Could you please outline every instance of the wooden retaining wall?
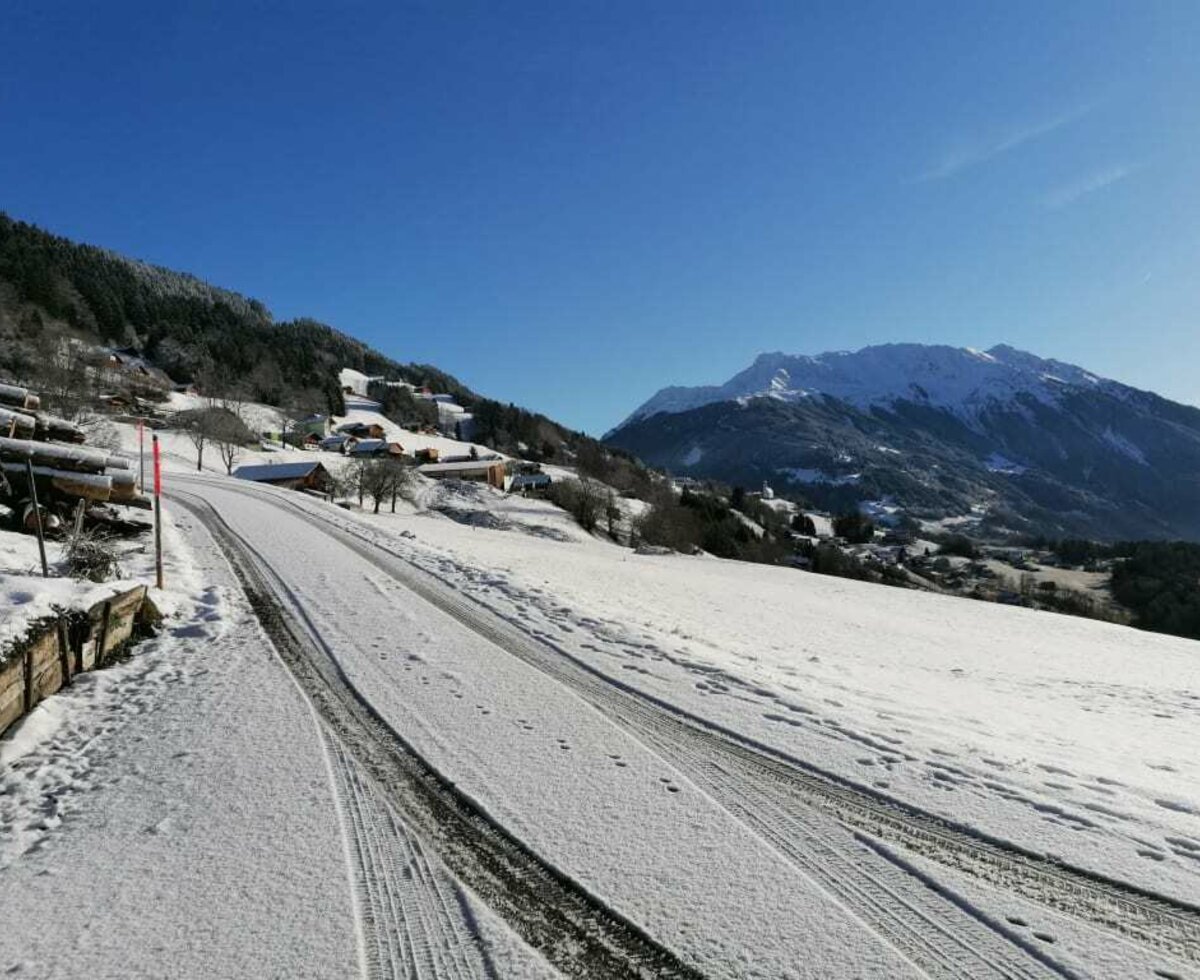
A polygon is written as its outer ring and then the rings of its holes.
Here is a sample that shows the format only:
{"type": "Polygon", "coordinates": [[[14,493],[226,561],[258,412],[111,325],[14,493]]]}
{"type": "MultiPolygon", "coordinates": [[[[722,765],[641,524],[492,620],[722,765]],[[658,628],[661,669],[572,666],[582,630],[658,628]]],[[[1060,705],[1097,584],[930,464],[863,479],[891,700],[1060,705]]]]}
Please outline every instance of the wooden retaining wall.
{"type": "Polygon", "coordinates": [[[26,644],[0,670],[0,734],[44,699],[70,683],[75,674],[103,667],[121,647],[128,643],[137,627],[152,624],[158,620],[157,610],[147,596],[147,586],[139,586],[99,602],[88,610],[66,614],[27,640],[26,644]]]}

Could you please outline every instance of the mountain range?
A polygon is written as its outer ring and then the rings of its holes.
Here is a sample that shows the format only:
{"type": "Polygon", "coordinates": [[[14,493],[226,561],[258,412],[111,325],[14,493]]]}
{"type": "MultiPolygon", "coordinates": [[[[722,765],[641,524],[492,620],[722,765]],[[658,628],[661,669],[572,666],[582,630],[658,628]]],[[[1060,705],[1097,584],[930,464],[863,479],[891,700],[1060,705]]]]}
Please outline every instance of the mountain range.
{"type": "Polygon", "coordinates": [[[723,385],[663,388],[605,437],[608,442],[675,473],[752,486],[765,482],[835,511],[854,508],[930,521],[971,523],[992,531],[1094,537],[1105,540],[1147,537],[1200,539],[1200,410],[1096,375],[1080,367],[1000,345],[985,351],[936,345],[890,344],[813,356],[765,353],[723,385]]]}

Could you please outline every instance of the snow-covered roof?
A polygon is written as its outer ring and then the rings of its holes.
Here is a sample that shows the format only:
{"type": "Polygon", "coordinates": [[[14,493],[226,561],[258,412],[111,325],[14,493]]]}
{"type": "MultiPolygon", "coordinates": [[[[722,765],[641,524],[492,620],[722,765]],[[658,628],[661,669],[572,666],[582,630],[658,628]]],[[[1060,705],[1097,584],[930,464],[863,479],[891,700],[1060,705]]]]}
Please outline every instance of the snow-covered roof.
{"type": "Polygon", "coordinates": [[[478,471],[484,471],[498,465],[503,465],[503,460],[498,458],[442,463],[431,463],[420,466],[419,471],[424,474],[431,475],[440,473],[478,471]]]}
{"type": "Polygon", "coordinates": [[[363,439],[356,442],[350,450],[352,455],[361,455],[370,454],[381,451],[387,448],[389,444],[385,439],[363,439]]]}
{"type": "Polygon", "coordinates": [[[519,474],[513,477],[509,484],[509,489],[519,489],[527,487],[537,487],[550,485],[552,481],[550,475],[543,473],[536,474],[519,474]]]}
{"type": "Polygon", "coordinates": [[[303,479],[319,468],[325,469],[318,460],[275,464],[247,465],[239,467],[232,474],[235,478],[259,482],[273,482],[279,480],[303,479]]]}

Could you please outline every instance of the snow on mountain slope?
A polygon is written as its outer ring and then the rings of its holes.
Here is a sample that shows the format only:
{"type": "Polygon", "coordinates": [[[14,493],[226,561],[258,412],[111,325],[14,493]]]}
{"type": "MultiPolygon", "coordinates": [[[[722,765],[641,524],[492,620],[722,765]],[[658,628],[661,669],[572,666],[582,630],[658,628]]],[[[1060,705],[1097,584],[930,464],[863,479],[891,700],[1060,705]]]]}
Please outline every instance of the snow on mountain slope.
{"type": "Polygon", "coordinates": [[[764,353],[749,367],[720,386],[665,387],[636,410],[623,424],[661,412],[681,412],[713,402],[762,397],[793,401],[825,393],[863,408],[902,399],[948,409],[968,419],[991,402],[1008,402],[1019,393],[1027,393],[1046,403],[1053,403],[1064,387],[1121,387],[1070,364],[1034,356],[1003,344],[986,351],[937,345],[889,344],[867,347],[855,352],[830,352],[814,356],[764,353]]]}

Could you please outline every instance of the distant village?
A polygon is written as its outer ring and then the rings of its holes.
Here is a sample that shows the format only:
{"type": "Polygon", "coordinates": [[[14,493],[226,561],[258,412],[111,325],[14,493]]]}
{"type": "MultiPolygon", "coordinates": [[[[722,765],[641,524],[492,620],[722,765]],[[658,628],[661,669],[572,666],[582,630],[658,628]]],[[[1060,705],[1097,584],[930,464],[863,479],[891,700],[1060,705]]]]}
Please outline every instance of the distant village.
{"type": "MultiPolygon", "coordinates": [[[[361,460],[388,459],[412,463],[420,474],[433,480],[450,479],[484,483],[509,492],[536,493],[548,488],[552,479],[535,464],[515,461],[471,444],[464,453],[461,446],[469,444],[474,426],[473,416],[449,396],[408,382],[368,376],[345,368],[339,378],[347,412],[379,413],[383,406],[368,395],[373,385],[405,389],[413,398],[436,405],[438,425],[414,425],[412,435],[421,445],[405,445],[405,437],[390,436],[381,418],[338,422],[328,414],[314,413],[295,421],[287,432],[262,432],[266,451],[287,447],[361,460]],[[449,445],[430,445],[430,435],[449,445]]],[[[318,462],[267,463],[238,467],[233,473],[234,477],[298,489],[322,490],[327,470],[318,462]]]]}

